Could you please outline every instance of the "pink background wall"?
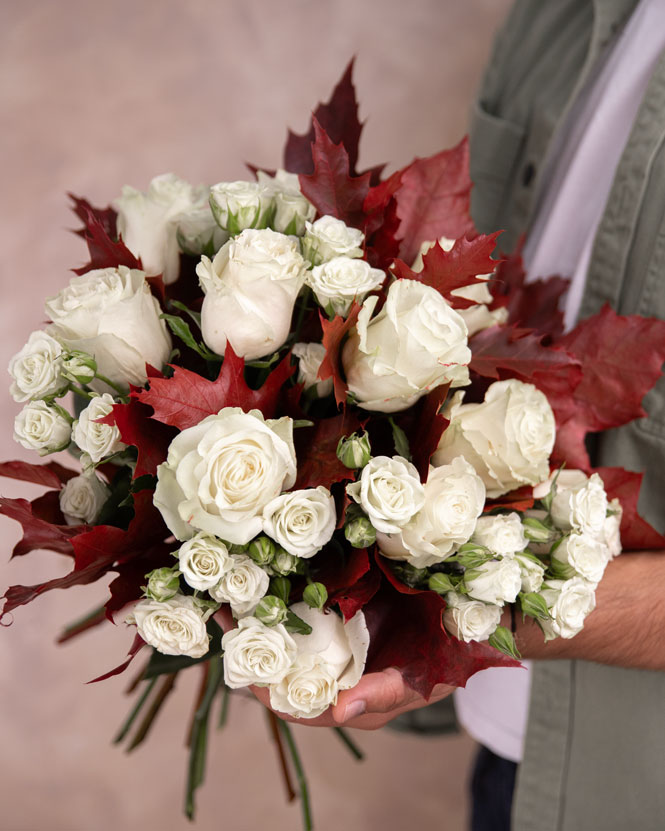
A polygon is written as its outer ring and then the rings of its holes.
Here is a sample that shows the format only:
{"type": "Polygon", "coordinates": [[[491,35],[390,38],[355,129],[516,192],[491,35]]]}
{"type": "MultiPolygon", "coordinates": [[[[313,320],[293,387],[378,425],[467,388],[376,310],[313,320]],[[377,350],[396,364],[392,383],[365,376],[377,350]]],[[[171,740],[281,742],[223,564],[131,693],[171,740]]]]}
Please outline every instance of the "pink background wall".
{"type": "MultiPolygon", "coordinates": [[[[245,159],[269,167],[278,163],[287,124],[302,133],[314,103],[327,96],[349,58],[357,54],[356,81],[366,126],[360,164],[390,161],[393,167],[451,145],[465,133],[466,116],[495,29],[509,5],[508,0],[364,0],[189,0],[115,0],[103,4],[80,0],[5,0],[0,6],[0,92],[3,200],[0,239],[2,255],[1,366],[43,321],[42,301],[66,282],[69,270],[86,259],[81,241],[66,230],[77,225],[66,204],[67,189],[106,205],[126,182],[143,189],[154,174],[171,171],[198,184],[243,177],[245,159]]],[[[14,626],[0,631],[0,824],[2,831],[104,831],[117,828],[174,831],[190,827],[180,814],[186,757],[183,739],[197,680],[196,673],[180,682],[147,744],[128,758],[109,742],[131,703],[122,696],[126,676],[86,688],[84,682],[119,662],[131,639],[128,632],[108,626],[60,648],[52,643],[60,628],[97,604],[105,589],[97,585],[47,595],[16,613],[14,626]]],[[[466,809],[464,789],[472,747],[467,737],[421,739],[388,732],[356,735],[369,757],[361,766],[354,763],[332,735],[297,727],[296,733],[309,773],[318,830],[463,829],[466,809]]],[[[236,831],[266,827],[276,831],[299,828],[298,807],[286,806],[258,704],[242,699],[233,702],[231,726],[212,737],[207,783],[200,795],[197,828],[236,831]]],[[[57,554],[36,553],[1,569],[0,585],[38,582],[62,574],[66,565],[57,554]]],[[[0,434],[0,458],[31,458],[11,439],[11,424],[19,406],[0,395],[4,429],[0,434]]],[[[18,536],[17,526],[1,518],[6,557],[18,536]]],[[[15,496],[33,495],[30,487],[2,480],[0,493],[15,496]]]]}

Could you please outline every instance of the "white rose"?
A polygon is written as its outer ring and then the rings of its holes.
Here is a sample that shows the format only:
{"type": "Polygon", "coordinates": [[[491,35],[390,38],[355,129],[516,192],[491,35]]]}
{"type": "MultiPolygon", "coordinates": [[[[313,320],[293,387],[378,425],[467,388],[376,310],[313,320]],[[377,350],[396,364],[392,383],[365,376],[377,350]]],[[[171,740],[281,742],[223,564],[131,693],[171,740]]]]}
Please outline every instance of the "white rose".
{"type": "Polygon", "coordinates": [[[529,555],[517,554],[514,560],[519,564],[521,572],[521,591],[527,593],[540,591],[543,581],[545,572],[545,568],[543,564],[533,559],[529,555]]]}
{"type": "Polygon", "coordinates": [[[257,171],[257,177],[259,184],[265,186],[274,197],[275,214],[271,223],[273,228],[282,233],[302,236],[305,230],[305,222],[313,220],[317,210],[301,193],[298,175],[279,169],[273,177],[262,171],[257,171]]]}
{"type": "Polygon", "coordinates": [[[502,610],[500,606],[469,599],[455,593],[451,592],[445,595],[447,604],[443,617],[443,622],[446,630],[463,642],[487,640],[500,624],[502,610]]]}
{"type": "Polygon", "coordinates": [[[478,520],[472,537],[472,541],[487,548],[495,554],[503,556],[510,556],[525,549],[527,544],[519,514],[512,512],[512,513],[481,517],[478,520]]]}
{"type": "Polygon", "coordinates": [[[64,389],[68,383],[62,376],[62,348],[59,342],[46,332],[39,330],[32,332],[26,344],[10,361],[8,370],[13,379],[10,392],[14,401],[21,402],[28,400],[46,398],[64,389]]]}
{"type": "Polygon", "coordinates": [[[396,534],[421,510],[425,500],[425,492],[416,467],[401,456],[388,457],[378,456],[372,458],[362,470],[359,480],[346,486],[348,495],[361,505],[376,530],[388,534],[396,534]]]}
{"type": "Polygon", "coordinates": [[[349,390],[364,409],[392,412],[408,408],[420,397],[439,385],[449,382],[455,387],[469,383],[468,364],[471,358],[464,321],[435,289],[412,280],[397,280],[389,288],[386,302],[380,312],[372,319],[372,314],[378,301],[377,296],[370,296],[363,304],[356,327],[345,344],[342,357],[349,390]]]}
{"type": "Polygon", "coordinates": [[[41,456],[64,449],[70,444],[71,432],[71,426],[69,421],[56,409],[41,401],[29,402],[16,417],[14,424],[14,440],[27,449],[37,450],[41,456]]]}
{"type": "Polygon", "coordinates": [[[603,527],[603,539],[609,550],[609,556],[611,560],[622,552],[622,547],[620,531],[623,510],[619,500],[616,498],[609,503],[608,508],[609,513],[606,517],[603,527]]]}
{"type": "Polygon", "coordinates": [[[538,483],[549,474],[549,458],[555,440],[555,423],[553,413],[545,395],[532,385],[513,379],[492,383],[486,393],[484,402],[479,404],[461,404],[462,394],[456,395],[447,412],[451,423],[444,433],[432,461],[436,465],[444,464],[461,453],[474,467],[485,483],[489,497],[497,497],[521,485],[538,483]]]}
{"type": "Polygon", "coordinates": [[[444,560],[471,537],[478,517],[483,510],[485,499],[485,487],[473,468],[462,457],[458,457],[449,465],[430,469],[427,481],[424,486],[424,506],[399,533],[393,535],[377,533],[377,541],[382,554],[392,559],[405,560],[418,568],[424,568],[444,560]]]}
{"type": "Polygon", "coordinates": [[[552,553],[553,558],[569,565],[581,576],[590,582],[597,583],[601,580],[607,564],[610,558],[610,553],[607,545],[586,534],[572,533],[564,537],[552,553]]]}
{"type": "Polygon", "coordinates": [[[246,555],[230,555],[231,563],[229,568],[223,572],[221,578],[216,586],[209,588],[210,595],[219,602],[228,602],[235,617],[240,617],[252,614],[259,602],[268,591],[269,579],[267,572],[246,555]]]}
{"type": "Polygon", "coordinates": [[[336,703],[338,691],[337,680],[328,664],[319,657],[312,654],[300,654],[280,683],[270,686],[270,704],[272,709],[297,718],[314,718],[322,714],[332,704],[336,703]]]}
{"type": "Polygon", "coordinates": [[[333,379],[319,380],[318,375],[321,364],[325,357],[326,353],[325,347],[320,343],[296,343],[292,349],[292,353],[299,360],[298,371],[298,382],[304,384],[305,388],[316,387],[317,397],[324,397],[330,394],[333,388],[333,379]]]}
{"type": "Polygon", "coordinates": [[[196,590],[203,591],[211,589],[217,585],[222,577],[232,566],[233,562],[226,546],[221,540],[204,533],[199,533],[183,544],[177,552],[179,560],[179,568],[187,584],[196,590]]]}
{"type": "Polygon", "coordinates": [[[328,312],[345,317],[348,313],[353,301],[361,302],[369,292],[382,285],[386,275],[382,270],[371,267],[365,260],[339,256],[315,267],[307,273],[306,282],[312,289],[319,304],[328,312]]]}
{"type": "Polygon", "coordinates": [[[115,402],[110,394],[106,393],[102,395],[96,395],[80,414],[72,429],[72,439],[79,448],[90,456],[94,464],[99,462],[104,458],[126,447],[120,438],[120,431],[116,425],[100,424],[97,420],[110,414],[115,402]]]}
{"type": "Polygon", "coordinates": [[[194,597],[178,594],[164,602],[147,599],[138,602],[130,615],[126,618],[126,622],[136,624],[139,634],[144,641],[162,653],[168,655],[184,655],[194,658],[200,658],[209,651],[209,640],[203,615],[194,597]]]}
{"type": "Polygon", "coordinates": [[[107,486],[95,473],[76,476],[67,481],[59,493],[59,503],[66,520],[67,524],[73,525],[81,522],[89,524],[94,522],[102,507],[112,493],[107,486]]]}
{"type": "Polygon", "coordinates": [[[565,638],[570,638],[577,634],[583,627],[585,618],[595,607],[595,585],[585,580],[581,577],[575,577],[569,580],[546,580],[541,591],[553,619],[542,622],[546,641],[558,636],[565,638]]]}
{"type": "Polygon", "coordinates": [[[364,239],[364,235],[362,231],[348,226],[342,221],[326,214],[313,223],[306,222],[306,230],[302,242],[303,256],[314,266],[318,265],[335,257],[342,256],[353,258],[363,256],[362,246],[364,239]]]}
{"type": "Polygon", "coordinates": [[[589,479],[580,471],[564,471],[560,474],[556,484],[556,492],[553,498],[551,508],[551,516],[555,525],[562,530],[574,530],[601,539],[607,514],[608,502],[602,479],[596,472],[589,479]]]}
{"type": "Polygon", "coordinates": [[[520,590],[522,581],[520,564],[511,558],[505,558],[501,560],[491,560],[473,569],[474,576],[464,580],[470,597],[492,604],[501,605],[514,602],[520,590]]]}
{"type": "Polygon", "coordinates": [[[196,269],[205,296],[202,307],[201,327],[204,340],[208,347],[219,354],[224,354],[228,339],[236,354],[249,360],[265,356],[280,348],[288,338],[295,301],[305,279],[305,263],[299,252],[295,239],[268,229],[260,230],[247,230],[224,245],[212,261],[204,256],[196,269]]]}
{"type": "Polygon", "coordinates": [[[291,667],[297,655],[297,648],[295,642],[281,623],[269,628],[254,617],[245,617],[240,620],[237,628],[225,633],[222,639],[222,647],[224,651],[224,679],[227,686],[234,689],[255,684],[262,685],[279,683],[291,667]]]}
{"type": "Polygon", "coordinates": [[[262,530],[262,510],[267,503],[294,484],[296,476],[296,460],[293,442],[293,421],[288,417],[266,420],[257,409],[245,414],[240,408],[223,408],[218,415],[210,415],[198,424],[179,433],[169,446],[167,461],[158,466],[154,503],[162,514],[167,525],[178,540],[190,539],[199,530],[239,545],[247,543],[262,530]]]}
{"type": "Polygon", "coordinates": [[[298,557],[307,558],[314,556],[331,538],[334,532],[337,519],[334,499],[328,490],[322,486],[314,488],[293,491],[282,494],[269,502],[263,509],[263,531],[288,552],[298,557]]]}
{"type": "Polygon", "coordinates": [[[273,195],[269,188],[259,183],[241,181],[217,183],[210,190],[210,204],[215,220],[221,228],[227,231],[233,236],[240,234],[244,229],[264,229],[269,224],[274,212],[274,200],[273,195]]]}
{"type": "MultiPolygon", "coordinates": [[[[95,270],[73,278],[67,287],[46,301],[45,308],[53,323],[50,330],[68,349],[88,353],[94,357],[100,373],[121,386],[131,384],[142,385],[146,382],[146,362],[159,369],[167,360],[171,349],[171,340],[163,320],[159,319],[161,309],[145,280],[144,272],[121,267],[95,270]]],[[[109,391],[106,386],[94,380],[90,385],[101,391],[109,391]]]]}
{"type": "Polygon", "coordinates": [[[200,256],[204,254],[213,256],[229,238],[228,233],[219,227],[215,220],[206,195],[205,204],[180,214],[174,219],[178,244],[181,250],[190,256],[200,256]]]}

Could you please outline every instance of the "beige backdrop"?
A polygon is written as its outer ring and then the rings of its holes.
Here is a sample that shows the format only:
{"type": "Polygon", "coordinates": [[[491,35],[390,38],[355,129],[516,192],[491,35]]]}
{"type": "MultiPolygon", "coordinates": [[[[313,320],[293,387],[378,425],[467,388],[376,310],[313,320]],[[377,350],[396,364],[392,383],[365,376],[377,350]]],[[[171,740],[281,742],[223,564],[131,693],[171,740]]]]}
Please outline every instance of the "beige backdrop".
{"type": "MultiPolygon", "coordinates": [[[[361,154],[363,165],[389,161],[395,166],[450,145],[464,135],[467,111],[495,28],[509,6],[508,0],[249,0],[117,0],[102,3],[89,0],[2,0],[0,7],[0,99],[4,197],[0,225],[2,264],[0,363],[3,367],[43,319],[42,301],[68,280],[68,269],[86,260],[82,243],[66,230],[76,224],[65,203],[68,189],[105,205],[127,183],[144,188],[152,175],[169,170],[196,183],[243,177],[245,160],[268,166],[278,165],[287,123],[302,133],[315,102],[327,96],[351,55],[357,54],[356,80],[366,125],[361,154]]],[[[182,679],[147,745],[128,758],[109,741],[131,703],[122,694],[126,677],[87,687],[84,682],[119,662],[132,637],[111,625],[60,648],[53,639],[62,626],[98,603],[102,585],[49,594],[15,614],[15,625],[0,632],[0,831],[174,830],[189,827],[180,814],[186,757],[182,738],[197,678],[182,679]]],[[[333,735],[298,727],[296,732],[309,773],[318,830],[463,829],[465,784],[472,747],[468,738],[422,740],[386,732],[356,736],[369,757],[361,766],[350,760],[333,735]]],[[[207,782],[199,798],[199,829],[298,829],[298,808],[285,804],[260,708],[250,700],[234,701],[231,727],[212,736],[207,782]]],[[[0,585],[39,582],[64,572],[59,555],[37,553],[1,568],[0,585]]],[[[3,429],[0,433],[0,458],[30,457],[11,441],[11,423],[19,407],[0,395],[3,429]]],[[[2,520],[6,557],[18,536],[15,524],[2,520]]],[[[31,488],[2,480],[4,495],[32,495],[31,488]]]]}

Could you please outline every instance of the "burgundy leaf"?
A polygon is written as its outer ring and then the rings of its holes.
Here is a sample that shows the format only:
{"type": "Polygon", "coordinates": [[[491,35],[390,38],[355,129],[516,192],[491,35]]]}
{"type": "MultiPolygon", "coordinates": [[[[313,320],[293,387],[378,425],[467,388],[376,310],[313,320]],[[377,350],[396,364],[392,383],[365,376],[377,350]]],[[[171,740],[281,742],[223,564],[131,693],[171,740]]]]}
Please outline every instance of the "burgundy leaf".
{"type": "Polygon", "coordinates": [[[128,404],[115,404],[111,412],[106,416],[97,420],[101,423],[118,426],[122,440],[125,444],[135,446],[138,451],[138,457],[133,479],[146,474],[155,475],[157,466],[166,460],[169,445],[177,433],[175,429],[152,418],[153,414],[153,408],[135,399],[131,399],[128,404]]]}
{"type": "Polygon", "coordinates": [[[93,269],[116,267],[123,265],[133,269],[142,269],[141,261],[134,256],[120,239],[116,240],[110,236],[112,229],[108,221],[97,211],[90,206],[84,201],[72,196],[76,203],[75,211],[84,223],[84,227],[79,233],[85,240],[88,246],[90,255],[90,263],[78,269],[74,269],[75,273],[81,275],[93,269]]]}
{"type": "Polygon", "coordinates": [[[450,422],[439,412],[445,401],[451,384],[445,384],[436,388],[425,397],[422,401],[419,417],[414,424],[418,434],[410,439],[410,444],[413,460],[423,482],[427,481],[429,469],[430,458],[436,450],[442,435],[450,422]]]}
{"type": "Polygon", "coordinates": [[[335,397],[338,406],[345,404],[348,387],[342,374],[341,363],[341,349],[346,336],[356,323],[361,306],[354,301],[346,319],[338,315],[331,321],[327,320],[324,316],[320,315],[321,325],[323,330],[322,343],[326,350],[325,357],[320,366],[318,376],[322,380],[333,378],[335,397]]]}
{"type": "Polygon", "coordinates": [[[0,513],[19,522],[23,529],[23,538],[16,544],[11,557],[21,556],[35,549],[43,549],[69,555],[73,554],[72,539],[83,532],[88,527],[81,525],[74,526],[62,525],[55,525],[34,515],[31,503],[24,499],[12,499],[0,497],[0,513]]]}
{"type": "Polygon", "coordinates": [[[16,460],[0,463],[0,476],[33,483],[52,488],[59,488],[71,478],[77,476],[77,472],[63,466],[56,462],[51,462],[43,464],[33,464],[16,460]]]}
{"type": "MultiPolygon", "coordinates": [[[[110,206],[104,209],[95,207],[88,202],[85,198],[78,197],[71,193],[68,193],[69,198],[74,202],[73,206],[70,206],[73,211],[85,225],[89,214],[92,214],[99,222],[107,235],[113,239],[117,238],[117,212],[110,206]]],[[[85,227],[77,232],[81,236],[85,236],[85,227]]]]}
{"type": "Polygon", "coordinates": [[[297,480],[294,487],[298,489],[316,487],[321,484],[328,488],[334,483],[354,479],[354,472],[340,462],[336,454],[337,444],[342,436],[349,435],[360,429],[360,420],[348,411],[335,417],[317,420],[312,428],[299,428],[296,432],[296,454],[298,461],[298,469],[297,480]]]}
{"type": "Polygon", "coordinates": [[[665,548],[665,537],[659,533],[645,520],[638,514],[638,500],[643,474],[626,471],[622,468],[602,467],[592,469],[601,476],[609,499],[619,498],[623,509],[621,525],[621,541],[625,551],[638,550],[661,549],[665,548]]]}
{"type": "Polygon", "coordinates": [[[102,675],[95,678],[86,683],[94,683],[102,681],[122,673],[124,672],[141,649],[146,644],[137,633],[128,653],[128,658],[118,666],[102,675]]]}

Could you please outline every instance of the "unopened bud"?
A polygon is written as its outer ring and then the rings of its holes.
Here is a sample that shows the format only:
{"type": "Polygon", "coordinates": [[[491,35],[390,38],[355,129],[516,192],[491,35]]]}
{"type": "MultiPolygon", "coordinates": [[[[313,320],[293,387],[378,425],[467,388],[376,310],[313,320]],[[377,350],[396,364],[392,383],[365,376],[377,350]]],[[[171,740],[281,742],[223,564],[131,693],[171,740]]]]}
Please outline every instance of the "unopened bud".
{"type": "Polygon", "coordinates": [[[519,594],[520,605],[523,615],[529,616],[538,619],[545,620],[551,617],[545,598],[540,594],[536,592],[523,593],[523,592],[519,594]]]}
{"type": "Polygon", "coordinates": [[[521,656],[515,644],[514,638],[510,630],[502,626],[498,626],[494,633],[489,636],[488,642],[490,646],[516,659],[520,659],[521,656]]]}
{"type": "Polygon", "coordinates": [[[355,548],[366,548],[372,545],[376,542],[376,531],[368,518],[364,516],[358,516],[350,521],[345,525],[344,532],[347,541],[355,548]]]}
{"type": "Polygon", "coordinates": [[[63,375],[70,380],[85,385],[94,379],[97,371],[97,364],[93,356],[81,351],[74,350],[67,353],[63,358],[63,375]]]}
{"type": "Polygon", "coordinates": [[[306,587],[303,593],[303,601],[313,608],[322,609],[328,598],[328,593],[326,587],[321,583],[317,582],[313,582],[306,587]]]}
{"type": "Polygon", "coordinates": [[[339,440],[336,453],[338,458],[347,468],[352,469],[363,468],[369,461],[371,457],[371,446],[367,432],[364,432],[360,435],[354,433],[348,437],[343,437],[339,440]]]}
{"type": "Polygon", "coordinates": [[[542,522],[538,519],[534,517],[525,517],[522,522],[524,534],[527,539],[534,542],[550,542],[556,536],[556,532],[549,528],[542,522]]]}
{"type": "Polygon", "coordinates": [[[278,575],[285,576],[297,570],[300,560],[297,556],[291,554],[282,548],[278,547],[270,564],[273,572],[278,575]]]}
{"type": "Polygon", "coordinates": [[[288,609],[284,601],[279,597],[275,595],[266,595],[260,601],[254,612],[254,616],[267,626],[274,626],[285,621],[288,613],[288,609]]]}
{"type": "Polygon", "coordinates": [[[178,593],[180,586],[180,572],[177,567],[173,568],[164,567],[156,569],[145,575],[148,581],[148,585],[143,589],[146,596],[160,602],[164,602],[172,598],[178,593]]]}
{"type": "Polygon", "coordinates": [[[276,552],[276,546],[274,542],[266,536],[261,536],[251,542],[247,550],[248,556],[260,566],[265,566],[272,562],[276,552]]]}

